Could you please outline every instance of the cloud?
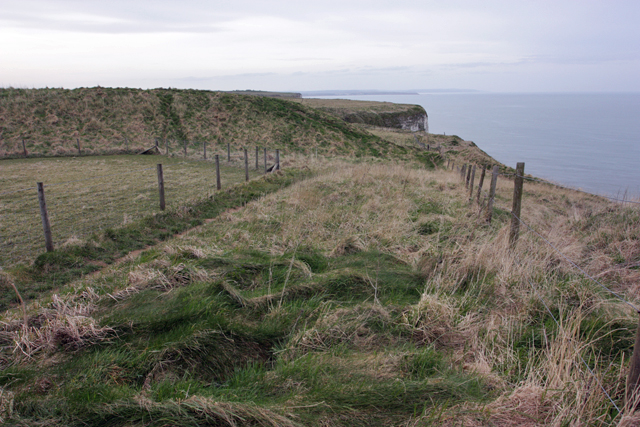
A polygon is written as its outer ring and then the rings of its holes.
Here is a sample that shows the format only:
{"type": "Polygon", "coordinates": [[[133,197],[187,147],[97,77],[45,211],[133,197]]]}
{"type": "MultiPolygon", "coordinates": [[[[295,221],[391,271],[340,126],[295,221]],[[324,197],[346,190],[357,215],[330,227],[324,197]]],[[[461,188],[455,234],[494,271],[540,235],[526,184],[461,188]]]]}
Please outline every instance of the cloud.
{"type": "Polygon", "coordinates": [[[0,39],[12,42],[0,44],[0,55],[4,61],[3,78],[7,84],[34,86],[58,85],[75,86],[99,81],[102,85],[133,85],[169,82],[206,86],[238,84],[241,88],[253,83],[334,89],[331,85],[392,89],[412,87],[470,87],[475,83],[479,89],[530,87],[533,78],[550,87],[575,84],[569,76],[578,69],[594,90],[604,74],[630,88],[640,88],[637,78],[630,78],[639,68],[640,50],[637,45],[640,2],[625,0],[606,3],[594,0],[529,2],[452,0],[440,1],[327,0],[319,2],[243,0],[210,2],[199,0],[125,0],[96,1],[76,0],[22,0],[18,2],[0,2],[0,39]]]}

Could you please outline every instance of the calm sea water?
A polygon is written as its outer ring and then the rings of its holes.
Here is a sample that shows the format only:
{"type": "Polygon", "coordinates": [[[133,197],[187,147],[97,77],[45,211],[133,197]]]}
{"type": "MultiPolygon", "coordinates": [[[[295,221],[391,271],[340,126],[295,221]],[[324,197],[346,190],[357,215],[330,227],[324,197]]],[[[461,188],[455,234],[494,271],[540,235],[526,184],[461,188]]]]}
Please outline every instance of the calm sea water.
{"type": "Polygon", "coordinates": [[[372,100],[423,105],[429,116],[430,133],[455,134],[466,140],[474,141],[480,148],[501,162],[514,167],[517,162],[525,162],[525,172],[560,183],[594,193],[621,196],[626,190],[631,197],[640,197],[640,93],[621,94],[442,94],[359,96],[340,97],[358,100],[372,100]]]}

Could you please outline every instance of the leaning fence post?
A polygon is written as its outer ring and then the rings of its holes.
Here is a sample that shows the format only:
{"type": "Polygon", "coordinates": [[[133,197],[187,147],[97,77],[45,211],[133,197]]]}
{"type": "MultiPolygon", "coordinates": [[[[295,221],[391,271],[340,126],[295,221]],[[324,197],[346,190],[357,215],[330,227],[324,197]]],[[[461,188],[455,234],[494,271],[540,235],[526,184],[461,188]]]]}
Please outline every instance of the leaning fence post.
{"type": "Polygon", "coordinates": [[[204,141],[203,144],[203,148],[204,160],[208,159],[207,158],[206,151],[206,141],[204,141]]]}
{"type": "Polygon", "coordinates": [[[483,185],[484,180],[486,171],[486,169],[483,165],[482,168],[479,182],[478,186],[477,197],[477,203],[480,203],[480,198],[481,192],[483,185]]]}
{"type": "Polygon", "coordinates": [[[47,210],[44,191],[44,187],[42,182],[38,182],[37,185],[38,196],[40,208],[41,217],[42,221],[45,240],[45,247],[47,252],[50,252],[54,250],[51,231],[50,223],[47,210]]]}
{"type": "Polygon", "coordinates": [[[274,169],[276,170],[280,170],[280,150],[278,149],[276,149],[276,164],[274,169]]]}
{"type": "Polygon", "coordinates": [[[231,162],[230,147],[230,143],[227,143],[227,154],[228,162],[231,162]]]}
{"type": "Polygon", "coordinates": [[[27,152],[24,138],[22,138],[22,142],[23,148],[24,157],[27,157],[27,152]]]}
{"type": "Polygon", "coordinates": [[[264,172],[266,175],[267,171],[267,148],[264,148],[264,172]]]}
{"type": "Polygon", "coordinates": [[[184,143],[184,154],[186,158],[187,156],[187,140],[185,140],[184,143]]]}
{"type": "Polygon", "coordinates": [[[469,198],[470,203],[473,199],[473,188],[475,179],[476,165],[473,165],[473,166],[471,174],[469,189],[470,187],[469,198]]]}
{"type": "Polygon", "coordinates": [[[492,177],[490,186],[490,190],[488,198],[487,209],[487,214],[486,219],[487,223],[491,223],[493,210],[493,206],[495,197],[497,178],[499,174],[499,169],[498,165],[494,165],[492,172],[492,177]]]}
{"type": "Polygon", "coordinates": [[[219,159],[219,155],[216,154],[215,157],[216,177],[216,185],[218,190],[222,189],[221,188],[220,168],[219,159]]]}
{"type": "Polygon", "coordinates": [[[81,155],[81,148],[79,138],[77,138],[77,146],[79,155],[81,155]]]}
{"type": "Polygon", "coordinates": [[[520,223],[521,207],[522,196],[523,190],[524,162],[517,163],[514,185],[514,189],[512,209],[512,217],[509,241],[510,248],[514,248],[518,240],[520,223]]]}
{"type": "Polygon", "coordinates": [[[452,160],[451,165],[451,169],[454,170],[455,170],[455,161],[452,160]]]}
{"type": "Polygon", "coordinates": [[[627,405],[631,411],[635,410],[640,404],[639,400],[640,396],[639,391],[640,393],[640,322],[636,332],[636,337],[630,364],[630,370],[627,379],[626,398],[625,400],[627,405]]]}
{"type": "Polygon", "coordinates": [[[461,179],[464,180],[464,178],[466,170],[466,165],[463,164],[461,167],[460,171],[459,171],[461,179]]]}
{"type": "Polygon", "coordinates": [[[165,210],[165,192],[163,174],[163,168],[162,164],[157,164],[157,175],[158,177],[159,195],[160,210],[165,210]]]}
{"type": "Polygon", "coordinates": [[[244,148],[244,154],[245,172],[245,181],[249,181],[249,174],[248,157],[248,153],[246,148],[244,148]]]}
{"type": "Polygon", "coordinates": [[[469,188],[470,177],[471,173],[471,165],[468,165],[467,171],[466,173],[466,177],[465,184],[466,188],[469,188]]]}

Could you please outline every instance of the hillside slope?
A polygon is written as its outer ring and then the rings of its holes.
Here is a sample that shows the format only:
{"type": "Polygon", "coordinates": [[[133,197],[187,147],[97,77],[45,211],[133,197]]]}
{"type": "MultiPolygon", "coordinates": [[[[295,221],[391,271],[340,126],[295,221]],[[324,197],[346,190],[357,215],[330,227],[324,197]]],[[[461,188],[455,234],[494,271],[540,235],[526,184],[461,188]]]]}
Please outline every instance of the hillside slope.
{"type": "MultiPolygon", "coordinates": [[[[623,408],[625,377],[638,314],[579,273],[533,233],[523,231],[515,251],[506,248],[510,219],[507,209],[514,184],[500,177],[492,224],[485,223],[457,173],[448,170],[428,171],[414,163],[364,162],[356,164],[334,159],[311,166],[315,175],[216,216],[212,222],[127,258],[97,274],[86,276],[28,304],[24,313],[18,307],[3,314],[0,335],[0,415],[19,425],[192,426],[455,426],[614,425],[623,418],[602,390],[623,408]]],[[[525,184],[523,218],[587,271],[636,304],[638,265],[638,210],[606,203],[599,198],[534,182],[525,184]]]]}
{"type": "MultiPolygon", "coordinates": [[[[215,145],[231,144],[235,146],[255,145],[299,151],[308,151],[317,149],[321,152],[354,155],[378,155],[399,149],[385,141],[328,113],[288,100],[223,92],[195,90],[160,89],[146,90],[96,87],[70,90],[60,89],[0,89],[0,157],[23,154],[23,140],[28,152],[38,155],[58,155],[77,153],[78,142],[84,154],[126,151],[132,151],[150,147],[157,138],[162,148],[167,140],[176,147],[176,141],[205,142],[215,145]]],[[[401,148],[399,155],[407,151],[401,148]]]]}

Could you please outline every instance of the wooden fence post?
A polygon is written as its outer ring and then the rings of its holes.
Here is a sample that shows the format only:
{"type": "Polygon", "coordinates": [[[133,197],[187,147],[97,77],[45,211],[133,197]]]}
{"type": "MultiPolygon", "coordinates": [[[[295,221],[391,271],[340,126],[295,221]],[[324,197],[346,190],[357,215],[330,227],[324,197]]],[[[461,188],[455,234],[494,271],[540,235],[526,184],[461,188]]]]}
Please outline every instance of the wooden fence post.
{"type": "Polygon", "coordinates": [[[460,176],[463,181],[464,181],[464,178],[466,170],[466,165],[463,164],[461,167],[460,172],[460,176]]]}
{"type": "Polygon", "coordinates": [[[77,138],[77,146],[79,155],[81,155],[81,148],[79,138],[77,138]]]}
{"type": "Polygon", "coordinates": [[[231,162],[230,147],[230,143],[227,143],[227,154],[228,162],[231,162]]]}
{"type": "Polygon", "coordinates": [[[249,175],[248,156],[248,152],[246,148],[244,148],[244,154],[245,172],[245,181],[249,181],[249,175]]]}
{"type": "Polygon", "coordinates": [[[465,185],[467,189],[469,186],[469,184],[471,172],[471,165],[468,165],[466,175],[465,185]]]}
{"type": "Polygon", "coordinates": [[[126,150],[128,153],[129,149],[129,144],[128,139],[129,138],[125,137],[125,144],[126,150]]]}
{"type": "Polygon", "coordinates": [[[167,138],[165,138],[165,142],[166,156],[169,156],[169,143],[167,138]]]}
{"type": "Polygon", "coordinates": [[[216,154],[215,157],[216,177],[216,185],[218,190],[222,189],[221,188],[220,166],[219,161],[219,155],[216,154]]]}
{"type": "Polygon", "coordinates": [[[163,172],[163,168],[162,164],[157,164],[157,172],[159,191],[159,200],[160,208],[161,210],[165,210],[165,192],[164,183],[163,172]]]}
{"type": "Polygon", "coordinates": [[[255,151],[255,166],[256,172],[259,168],[259,148],[260,147],[256,146],[255,151]]]}
{"type": "Polygon", "coordinates": [[[27,157],[27,153],[26,146],[24,138],[22,138],[23,151],[25,159],[27,157]]]}
{"type": "Polygon", "coordinates": [[[522,194],[523,192],[524,162],[518,162],[516,169],[516,173],[514,181],[514,189],[512,209],[512,217],[509,241],[509,246],[511,249],[515,248],[519,235],[521,208],[522,194]]]}
{"type": "Polygon", "coordinates": [[[486,169],[483,165],[480,178],[478,186],[477,197],[477,203],[480,203],[480,198],[481,192],[483,185],[484,180],[486,171],[486,169]]]}
{"type": "Polygon", "coordinates": [[[449,169],[450,165],[450,159],[447,159],[447,171],[449,169]]]}
{"type": "Polygon", "coordinates": [[[454,170],[455,170],[455,161],[452,161],[451,164],[451,169],[454,170]]]}
{"type": "Polygon", "coordinates": [[[430,151],[430,146],[428,143],[426,146],[427,151],[430,151]]]}
{"type": "Polygon", "coordinates": [[[204,160],[208,159],[207,158],[206,151],[206,141],[203,142],[203,146],[204,160]]]}
{"type": "Polygon", "coordinates": [[[50,223],[47,210],[44,191],[44,187],[42,182],[38,182],[37,185],[38,196],[40,208],[41,217],[42,221],[45,240],[45,247],[47,252],[50,252],[54,250],[51,231],[50,223]]]}
{"type": "Polygon", "coordinates": [[[497,178],[499,174],[499,167],[495,164],[492,171],[492,177],[490,186],[490,190],[488,198],[487,209],[487,214],[486,219],[487,223],[491,223],[493,210],[493,206],[495,197],[497,178]]]}
{"type": "Polygon", "coordinates": [[[470,203],[473,199],[473,191],[474,183],[475,179],[476,165],[473,165],[470,182],[469,189],[470,187],[469,198],[470,203]]]}
{"type": "Polygon", "coordinates": [[[187,156],[187,140],[185,140],[184,143],[184,154],[186,158],[187,156]]]}
{"type": "Polygon", "coordinates": [[[625,401],[628,408],[626,408],[633,412],[640,404],[640,329],[640,322],[636,332],[636,337],[630,364],[630,368],[627,380],[627,384],[625,401]]]}
{"type": "Polygon", "coordinates": [[[276,164],[274,169],[276,170],[280,170],[280,150],[278,149],[276,149],[276,164]]]}
{"type": "Polygon", "coordinates": [[[267,171],[267,148],[264,148],[264,172],[266,175],[267,171]]]}

